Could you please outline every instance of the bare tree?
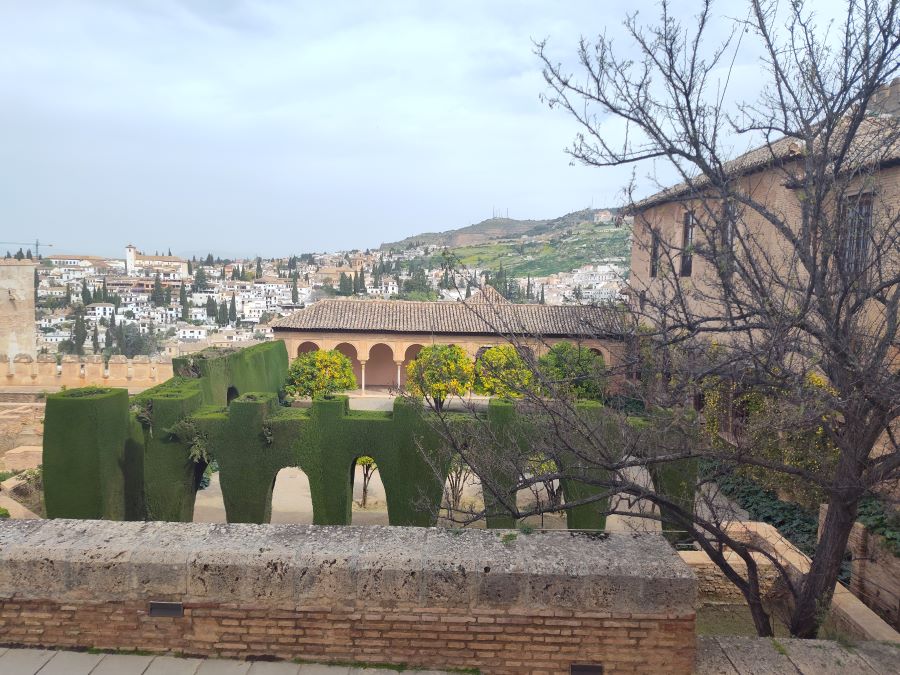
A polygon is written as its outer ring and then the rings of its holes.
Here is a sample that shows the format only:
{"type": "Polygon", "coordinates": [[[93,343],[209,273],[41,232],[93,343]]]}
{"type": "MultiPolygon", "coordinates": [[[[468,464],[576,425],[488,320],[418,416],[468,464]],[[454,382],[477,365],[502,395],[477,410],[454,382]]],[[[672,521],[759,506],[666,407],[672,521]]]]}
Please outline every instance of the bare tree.
{"type": "MultiPolygon", "coordinates": [[[[710,49],[711,2],[703,2],[692,26],[681,26],[662,2],[658,23],[642,26],[634,15],[625,20],[624,32],[638,48],[638,58],[620,56],[608,36],[579,44],[577,77],[549,58],[546,42],[536,45],[549,89],[546,102],[571,114],[583,129],[569,152],[576,160],[600,168],[648,161],[667,162],[683,182],[639,203],[633,200],[634,184],[626,186],[627,206],[635,216],[635,251],[651,261],[646,269],[633,269],[630,285],[639,327],[631,359],[612,379],[642,398],[648,410],[639,426],[623,411],[586,409],[544,377],[535,362],[536,382],[518,393],[528,431],[481,423],[453,425],[445,412],[437,418],[449,443],[479,475],[485,494],[485,514],[504,512],[515,519],[558,508],[602,514],[630,512],[616,496],[653,506],[645,515],[687,532],[744,594],[760,635],[772,635],[771,621],[760,590],[758,557],[767,558],[780,573],[790,600],[789,629],[797,637],[815,637],[831,599],[860,500],[897,484],[900,475],[896,422],[900,409],[900,360],[897,330],[900,306],[900,119],[881,108],[880,93],[900,67],[900,0],[849,1],[842,21],[829,34],[802,4],[750,0],[746,18],[733,20],[731,35],[710,49]],[[716,511],[715,480],[725,474],[748,467],[817,486],[829,507],[808,573],[793,574],[763,546],[735,535],[726,515],[716,511]],[[820,434],[827,452],[813,465],[760,451],[758,433],[726,433],[713,425],[713,411],[697,418],[683,403],[706,387],[737,401],[753,395],[771,402],[764,419],[766,432],[788,443],[799,434],[820,434]],[[767,84],[759,99],[728,109],[722,104],[735,51],[753,40],[760,47],[767,84]],[[560,507],[540,501],[525,509],[516,506],[516,491],[556,480],[569,488],[560,507]],[[601,126],[610,117],[627,124],[625,141],[608,141],[601,126]],[[732,148],[751,140],[759,147],[735,159],[732,148]],[[725,554],[730,549],[744,565],[738,568],[725,554]],[[538,454],[548,461],[536,471],[534,457],[538,454]],[[706,508],[694,508],[695,491],[706,508]]],[[[541,339],[503,324],[487,305],[473,306],[514,344],[541,339]]]]}

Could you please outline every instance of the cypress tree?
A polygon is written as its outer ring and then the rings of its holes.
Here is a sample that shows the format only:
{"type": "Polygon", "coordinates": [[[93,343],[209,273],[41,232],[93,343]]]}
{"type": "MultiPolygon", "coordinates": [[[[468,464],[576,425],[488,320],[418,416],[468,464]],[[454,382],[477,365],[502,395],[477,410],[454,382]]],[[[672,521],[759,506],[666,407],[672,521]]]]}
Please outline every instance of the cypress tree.
{"type": "Polygon", "coordinates": [[[299,299],[299,294],[297,284],[297,278],[296,273],[292,277],[292,289],[291,293],[292,303],[296,304],[299,299]]]}
{"type": "Polygon", "coordinates": [[[29,248],[26,253],[26,258],[30,260],[32,260],[32,253],[30,248],[29,248]]]}
{"type": "Polygon", "coordinates": [[[367,291],[365,283],[365,275],[364,271],[360,271],[359,276],[359,293],[365,295],[367,291]]]}
{"type": "Polygon", "coordinates": [[[76,353],[80,355],[84,354],[84,347],[87,337],[87,333],[83,316],[79,313],[76,318],[73,334],[73,340],[75,345],[76,353]]]}
{"type": "Polygon", "coordinates": [[[183,282],[180,287],[179,296],[179,302],[181,306],[181,319],[185,321],[189,320],[189,311],[186,288],[183,282]]]}
{"type": "Polygon", "coordinates": [[[104,276],[102,283],[101,297],[103,302],[109,302],[109,296],[107,286],[106,278],[104,276]]]}
{"type": "Polygon", "coordinates": [[[229,322],[234,323],[238,320],[237,319],[235,294],[233,291],[231,298],[228,310],[228,318],[229,322]]]}
{"type": "Polygon", "coordinates": [[[196,274],[194,278],[194,291],[197,292],[204,291],[207,285],[207,281],[204,267],[198,267],[196,274]]]}
{"type": "Polygon", "coordinates": [[[256,265],[256,278],[258,278],[262,277],[262,271],[261,258],[257,256],[256,265]]]}
{"type": "Polygon", "coordinates": [[[540,298],[539,303],[543,305],[544,303],[545,305],[544,285],[543,284],[541,285],[540,298]]]}
{"type": "Polygon", "coordinates": [[[151,304],[156,307],[162,304],[163,296],[160,274],[157,272],[154,279],[154,282],[150,297],[151,304]]]}
{"type": "Polygon", "coordinates": [[[188,275],[191,276],[193,275],[193,269],[192,262],[188,260],[187,267],[188,275]]]}
{"type": "Polygon", "coordinates": [[[92,296],[90,291],[87,286],[86,280],[83,279],[81,292],[82,302],[85,307],[92,303],[92,296]]]}
{"type": "Polygon", "coordinates": [[[210,295],[206,302],[206,313],[209,318],[217,318],[217,308],[216,301],[210,295]]]}
{"type": "Polygon", "coordinates": [[[95,323],[93,328],[92,339],[92,343],[93,353],[95,354],[99,353],[100,349],[99,344],[99,334],[97,324],[95,323]]]}
{"type": "Polygon", "coordinates": [[[217,321],[218,325],[223,326],[228,325],[228,309],[227,304],[224,302],[218,306],[218,314],[217,321]]]}

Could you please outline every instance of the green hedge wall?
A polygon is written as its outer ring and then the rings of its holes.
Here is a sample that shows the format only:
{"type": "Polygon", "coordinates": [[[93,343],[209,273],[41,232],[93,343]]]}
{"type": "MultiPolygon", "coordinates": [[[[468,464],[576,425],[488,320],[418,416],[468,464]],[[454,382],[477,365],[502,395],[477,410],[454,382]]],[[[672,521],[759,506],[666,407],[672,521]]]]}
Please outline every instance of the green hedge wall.
{"type": "MultiPolygon", "coordinates": [[[[386,492],[389,523],[399,525],[433,526],[440,506],[451,454],[442,450],[438,434],[428,425],[422,405],[398,397],[391,412],[350,411],[347,397],[316,400],[308,410],[282,407],[279,400],[287,369],[287,353],[281,341],[238,351],[210,350],[174,362],[178,376],[129,400],[125,390],[91,388],[68,391],[48,397],[45,431],[44,476],[48,516],[57,517],[191,521],[199,482],[209,461],[217,460],[228,522],[266,523],[270,521],[273,486],[278,472],[284,467],[299,466],[309,477],[315,524],[350,524],[355,462],[363,454],[374,458],[386,492]],[[229,390],[240,392],[232,399],[229,390]]],[[[492,399],[486,414],[495,447],[488,447],[481,467],[472,467],[498,489],[484,496],[489,510],[488,527],[513,527],[514,518],[503,514],[502,503],[514,501],[515,465],[491,460],[512,448],[528,455],[536,421],[518,414],[513,403],[492,399]]],[[[657,488],[689,504],[696,466],[686,463],[652,471],[657,488]]],[[[566,501],[584,500],[603,490],[587,484],[605,477],[592,467],[579,468],[577,458],[561,459],[565,471],[586,479],[569,478],[562,485],[566,501]]],[[[600,529],[605,525],[606,500],[573,508],[567,513],[569,528],[600,529]]],[[[578,409],[599,433],[607,433],[602,404],[587,402],[578,409]]],[[[473,424],[468,416],[456,416],[451,424],[473,424]]]]}
{"type": "Polygon", "coordinates": [[[44,433],[43,474],[47,518],[68,518],[120,520],[126,517],[126,483],[124,470],[127,439],[129,435],[128,409],[129,405],[127,390],[121,389],[84,388],[65,391],[47,396],[44,433]]]}

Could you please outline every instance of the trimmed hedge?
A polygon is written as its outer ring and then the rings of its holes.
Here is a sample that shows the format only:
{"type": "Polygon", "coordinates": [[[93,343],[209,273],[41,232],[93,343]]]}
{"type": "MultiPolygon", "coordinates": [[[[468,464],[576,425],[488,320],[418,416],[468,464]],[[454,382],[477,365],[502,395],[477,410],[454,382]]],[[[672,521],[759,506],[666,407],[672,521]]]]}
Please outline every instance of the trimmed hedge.
{"type": "Polygon", "coordinates": [[[124,472],[126,443],[129,434],[128,413],[129,406],[127,390],[121,389],[91,388],[65,390],[47,397],[45,419],[43,461],[45,505],[48,518],[67,518],[120,520],[126,517],[126,472],[124,472]]]}
{"type": "MultiPolygon", "coordinates": [[[[237,350],[209,350],[175,361],[176,377],[129,400],[125,390],[88,388],[68,391],[48,398],[45,432],[45,481],[48,516],[57,517],[192,521],[196,493],[209,461],[217,461],[228,522],[266,523],[271,519],[272,490],[279,470],[298,465],[309,477],[315,524],[350,524],[355,461],[364,455],[375,459],[386,493],[389,522],[395,525],[434,526],[452,453],[442,451],[440,437],[425,419],[422,405],[398,397],[391,412],[351,412],[347,397],[315,400],[309,410],[282,407],[279,402],[289,363],[283,341],[237,350]]],[[[535,420],[518,415],[513,403],[492,399],[486,415],[498,447],[491,449],[496,454],[511,447],[529,455],[535,420]]],[[[500,487],[501,495],[484,495],[490,512],[488,527],[512,527],[516,523],[497,506],[515,499],[513,469],[492,461],[489,454],[480,470],[490,472],[487,482],[500,487]]],[[[573,508],[567,515],[570,528],[601,529],[605,524],[606,500],[573,508]]],[[[659,487],[674,494],[683,489],[693,468],[677,467],[653,474],[659,487]]],[[[588,498],[602,490],[575,479],[563,481],[563,492],[568,501],[588,498]]],[[[602,404],[584,401],[578,410],[602,425],[602,404]]],[[[602,479],[593,468],[585,468],[584,480],[602,479]]],[[[452,416],[451,424],[473,424],[467,416],[452,416]]],[[[575,457],[564,469],[579,475],[575,457]]]]}

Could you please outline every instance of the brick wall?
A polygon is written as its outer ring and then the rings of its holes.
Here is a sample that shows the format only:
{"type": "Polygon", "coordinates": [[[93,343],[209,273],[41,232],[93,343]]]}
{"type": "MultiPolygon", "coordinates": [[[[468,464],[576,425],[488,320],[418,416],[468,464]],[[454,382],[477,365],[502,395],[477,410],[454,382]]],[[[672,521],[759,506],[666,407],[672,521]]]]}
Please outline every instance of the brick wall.
{"type": "Polygon", "coordinates": [[[318,610],[275,609],[208,603],[186,603],[184,618],[160,618],[148,616],[145,602],[63,603],[45,601],[7,601],[0,604],[0,626],[5,644],[149,651],[240,658],[266,658],[406,664],[429,668],[477,668],[486,673],[567,673],[571,663],[603,663],[607,673],[692,673],[694,651],[686,646],[694,639],[694,616],[650,617],[557,611],[549,615],[493,609],[475,610],[399,606],[388,609],[344,607],[318,610]]]}
{"type": "Polygon", "coordinates": [[[596,539],[562,532],[522,535],[504,542],[498,532],[419,528],[216,525],[56,520],[0,523],[0,644],[138,650],[215,656],[404,664],[422,668],[477,668],[486,673],[567,673],[574,663],[600,663],[606,673],[689,673],[693,671],[695,578],[660,536],[621,534],[596,539]],[[183,602],[183,617],[150,617],[147,609],[151,600],[183,602]]]}

